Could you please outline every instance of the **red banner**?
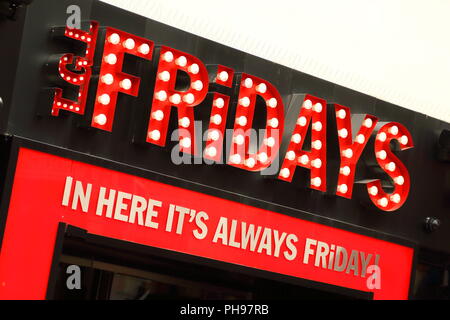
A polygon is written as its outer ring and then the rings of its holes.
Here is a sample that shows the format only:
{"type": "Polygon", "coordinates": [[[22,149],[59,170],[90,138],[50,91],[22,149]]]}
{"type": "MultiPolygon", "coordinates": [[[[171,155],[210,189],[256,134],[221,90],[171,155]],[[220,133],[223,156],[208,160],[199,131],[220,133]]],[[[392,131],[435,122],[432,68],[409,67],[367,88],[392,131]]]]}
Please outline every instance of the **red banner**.
{"type": "Polygon", "coordinates": [[[58,224],[62,222],[82,228],[93,234],[189,254],[363,291],[374,291],[374,299],[407,299],[412,265],[413,249],[376,239],[219,198],[99,167],[28,149],[20,149],[5,231],[0,254],[0,299],[45,299],[58,224]]]}

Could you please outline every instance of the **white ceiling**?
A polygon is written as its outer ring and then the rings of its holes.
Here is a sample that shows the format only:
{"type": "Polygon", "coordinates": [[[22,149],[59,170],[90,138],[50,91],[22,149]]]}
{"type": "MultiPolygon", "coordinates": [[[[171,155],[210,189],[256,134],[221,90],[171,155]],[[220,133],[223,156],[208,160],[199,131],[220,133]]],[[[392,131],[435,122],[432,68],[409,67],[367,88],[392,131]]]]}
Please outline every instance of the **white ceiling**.
{"type": "Polygon", "coordinates": [[[450,90],[450,0],[339,0],[277,0],[134,0],[100,0],[212,40],[313,75],[450,123],[450,106],[448,97],[450,90]]]}

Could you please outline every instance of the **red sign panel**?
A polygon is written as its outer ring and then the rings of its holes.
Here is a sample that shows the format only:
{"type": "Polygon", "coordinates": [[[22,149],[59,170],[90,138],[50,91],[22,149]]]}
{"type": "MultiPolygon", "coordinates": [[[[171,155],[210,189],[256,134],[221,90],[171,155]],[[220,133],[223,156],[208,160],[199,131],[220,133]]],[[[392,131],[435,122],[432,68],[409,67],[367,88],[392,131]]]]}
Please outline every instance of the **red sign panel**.
{"type": "Polygon", "coordinates": [[[45,299],[58,224],[62,222],[86,229],[89,233],[241,265],[249,267],[363,291],[374,291],[374,299],[407,299],[412,265],[413,249],[383,241],[219,198],[60,157],[24,148],[20,149],[0,257],[0,299],[45,299]]]}

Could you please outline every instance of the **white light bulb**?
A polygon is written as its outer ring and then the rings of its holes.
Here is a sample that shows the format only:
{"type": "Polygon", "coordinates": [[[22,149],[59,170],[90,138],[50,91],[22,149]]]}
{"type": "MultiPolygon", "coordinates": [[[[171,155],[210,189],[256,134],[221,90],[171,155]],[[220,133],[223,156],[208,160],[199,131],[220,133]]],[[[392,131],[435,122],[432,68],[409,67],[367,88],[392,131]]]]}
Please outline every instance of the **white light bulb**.
{"type": "Polygon", "coordinates": [[[163,120],[164,116],[164,115],[163,111],[159,110],[158,110],[154,112],[153,112],[152,116],[155,120],[159,121],[163,120]]]}
{"type": "Polygon", "coordinates": [[[344,128],[338,131],[338,133],[339,137],[343,138],[347,138],[348,134],[348,133],[347,129],[344,128]]]}
{"type": "Polygon", "coordinates": [[[198,64],[194,64],[196,63],[192,64],[193,65],[189,66],[188,71],[193,74],[198,74],[199,72],[199,68],[198,64]]]}
{"type": "Polygon", "coordinates": [[[98,99],[99,103],[103,104],[104,105],[108,105],[110,102],[110,96],[108,94],[105,94],[101,95],[98,99]]]}
{"type": "Polygon", "coordinates": [[[308,109],[308,110],[312,108],[313,105],[311,100],[307,99],[309,100],[305,100],[303,104],[303,108],[308,109]]]}
{"type": "Polygon", "coordinates": [[[338,186],[338,191],[343,194],[346,194],[348,190],[348,186],[345,184],[341,184],[343,185],[338,186]]]}
{"type": "Polygon", "coordinates": [[[117,56],[114,54],[112,53],[108,55],[105,58],[105,62],[111,65],[113,65],[117,63],[117,56]]]}
{"type": "Polygon", "coordinates": [[[378,204],[382,207],[387,207],[388,203],[388,199],[385,197],[382,198],[378,200],[378,204]]]}
{"type": "Polygon", "coordinates": [[[217,149],[214,147],[209,147],[206,152],[207,152],[207,155],[211,157],[215,157],[217,154],[217,149]]]}
{"type": "Polygon", "coordinates": [[[345,119],[346,115],[346,111],[344,109],[340,109],[336,114],[339,119],[345,119]]]}
{"type": "Polygon", "coordinates": [[[304,165],[307,165],[309,162],[309,157],[306,155],[302,155],[299,159],[300,163],[304,165]]]}
{"type": "Polygon", "coordinates": [[[292,151],[288,151],[286,155],[286,158],[291,161],[295,160],[296,156],[295,152],[291,150],[292,151]]]}
{"type": "Polygon", "coordinates": [[[241,161],[241,156],[239,154],[235,154],[230,157],[230,161],[235,164],[239,164],[241,161]]]}
{"type": "Polygon", "coordinates": [[[160,101],[165,101],[167,98],[167,93],[164,91],[160,91],[156,93],[156,99],[160,101]]]}
{"type": "Polygon", "coordinates": [[[223,82],[226,82],[228,80],[229,76],[228,72],[224,71],[220,72],[218,75],[218,79],[223,82]]]}
{"type": "Polygon", "coordinates": [[[392,126],[389,130],[389,131],[392,135],[396,135],[400,132],[399,131],[398,127],[394,125],[395,126],[392,126]]]}
{"type": "Polygon", "coordinates": [[[357,134],[356,140],[359,144],[363,144],[365,142],[365,138],[364,135],[360,134],[358,136],[357,134]]]}
{"type": "Polygon", "coordinates": [[[312,147],[317,150],[320,150],[322,147],[322,142],[319,140],[317,140],[312,143],[312,147]]]}
{"type": "Polygon", "coordinates": [[[280,175],[284,178],[288,178],[290,175],[290,170],[288,168],[284,168],[280,171],[280,175]]]}
{"type": "Polygon", "coordinates": [[[403,185],[405,181],[403,176],[397,176],[399,177],[394,178],[394,182],[399,185],[403,185]]]}
{"type": "Polygon", "coordinates": [[[306,125],[307,121],[306,117],[302,116],[299,119],[298,117],[297,124],[297,125],[304,126],[306,125]]]}
{"type": "Polygon", "coordinates": [[[220,125],[222,121],[222,117],[218,114],[215,115],[211,118],[213,119],[211,119],[214,124],[219,125],[220,125]]]}
{"type": "Polygon", "coordinates": [[[313,130],[317,131],[321,131],[322,129],[322,123],[319,121],[318,121],[314,123],[313,124],[312,126],[313,130]]]}
{"type": "Polygon", "coordinates": [[[272,108],[276,108],[278,104],[277,100],[274,98],[272,98],[267,101],[267,105],[272,108]]]}
{"type": "Polygon", "coordinates": [[[370,128],[373,126],[373,122],[372,119],[368,118],[364,120],[363,124],[365,127],[370,128]]]}
{"type": "Polygon", "coordinates": [[[268,161],[268,157],[266,153],[264,152],[262,152],[258,154],[258,160],[262,163],[266,163],[268,161]]]}
{"type": "Polygon", "coordinates": [[[268,138],[264,140],[264,141],[266,145],[270,147],[274,147],[275,145],[275,138],[271,137],[268,138]]]}
{"type": "Polygon", "coordinates": [[[174,58],[173,53],[170,51],[168,51],[164,53],[163,56],[163,60],[167,62],[172,62],[174,58]]]}
{"type": "Polygon", "coordinates": [[[379,159],[384,160],[386,159],[387,155],[386,151],[382,150],[378,152],[377,151],[376,155],[379,159]]]}
{"type": "Polygon", "coordinates": [[[395,171],[396,167],[395,163],[393,162],[389,162],[391,163],[388,163],[385,167],[387,170],[392,172],[395,171]]]}
{"type": "Polygon", "coordinates": [[[123,45],[126,49],[131,50],[135,48],[135,41],[132,39],[130,38],[126,40],[123,44],[123,45]]]}
{"type": "Polygon", "coordinates": [[[380,133],[379,133],[377,138],[378,138],[379,141],[384,142],[386,141],[387,137],[386,133],[382,132],[380,133]]]}
{"type": "Polygon", "coordinates": [[[245,161],[245,165],[249,167],[249,168],[253,168],[255,166],[256,162],[254,158],[250,158],[245,161]]]}
{"type": "Polygon", "coordinates": [[[186,138],[181,139],[180,143],[183,148],[187,148],[186,149],[191,147],[191,139],[188,137],[184,137],[186,138]]]}
{"type": "Polygon", "coordinates": [[[158,141],[160,139],[161,135],[159,130],[154,130],[149,133],[149,136],[151,140],[158,141]]]}
{"type": "Polygon", "coordinates": [[[311,181],[311,184],[316,187],[320,187],[322,183],[321,180],[321,178],[319,177],[315,177],[317,178],[313,178],[311,181]]]}
{"type": "Polygon", "coordinates": [[[292,137],[291,141],[292,141],[297,144],[301,142],[301,135],[299,134],[294,134],[292,137]]]}
{"type": "Polygon", "coordinates": [[[318,113],[322,112],[323,108],[322,104],[320,103],[316,103],[314,106],[313,110],[318,113]]]}
{"type": "Polygon", "coordinates": [[[177,58],[175,62],[176,64],[177,65],[181,67],[185,67],[187,64],[187,60],[185,56],[179,56],[181,57],[177,58]]]}
{"type": "Polygon", "coordinates": [[[341,168],[340,169],[340,173],[344,175],[345,176],[349,176],[351,172],[351,170],[349,166],[345,166],[341,168]]]}
{"type": "Polygon", "coordinates": [[[321,168],[322,164],[322,163],[321,159],[318,158],[311,161],[312,168],[313,167],[318,169],[321,168]]]}
{"type": "Polygon", "coordinates": [[[409,140],[408,137],[404,135],[400,138],[400,143],[403,145],[409,144],[408,143],[409,140]]]}
{"type": "Polygon", "coordinates": [[[238,118],[238,124],[241,126],[245,126],[247,123],[247,118],[244,116],[242,116],[238,118]]]}
{"type": "Polygon", "coordinates": [[[107,120],[107,118],[105,114],[100,114],[95,117],[95,122],[100,125],[102,126],[106,124],[107,120]]]}
{"type": "Polygon", "coordinates": [[[120,43],[120,36],[116,33],[114,33],[109,36],[108,41],[113,44],[116,45],[119,43],[120,43]]]}
{"type": "Polygon", "coordinates": [[[108,85],[110,85],[114,83],[114,77],[110,74],[105,74],[102,78],[102,82],[108,85]]]}
{"type": "Polygon", "coordinates": [[[244,97],[239,100],[239,104],[243,106],[244,107],[248,107],[250,104],[250,99],[248,97],[244,97]]]}
{"type": "Polygon", "coordinates": [[[234,139],[235,143],[239,145],[242,145],[245,141],[245,139],[243,135],[237,135],[234,139]]]}
{"type": "Polygon", "coordinates": [[[256,91],[262,94],[263,94],[267,91],[267,87],[266,84],[262,83],[256,86],[256,91]]]}
{"type": "Polygon", "coordinates": [[[253,80],[250,78],[246,78],[243,83],[243,86],[247,88],[252,88],[253,86],[253,80]]]}
{"type": "Polygon", "coordinates": [[[278,119],[274,118],[273,118],[268,121],[268,125],[272,127],[273,128],[277,128],[279,124],[279,123],[278,119]]]}
{"type": "Polygon", "coordinates": [[[208,134],[209,139],[214,140],[212,141],[216,141],[219,140],[220,136],[220,134],[218,130],[211,130],[208,134]]]}
{"type": "Polygon", "coordinates": [[[175,105],[180,103],[181,101],[181,96],[179,94],[176,94],[172,95],[169,99],[171,103],[175,104],[175,105]]]}
{"type": "Polygon", "coordinates": [[[343,151],[343,153],[344,157],[348,158],[352,158],[353,157],[353,153],[352,149],[349,148],[343,151]]]}
{"type": "Polygon", "coordinates": [[[377,187],[375,186],[373,186],[369,188],[369,191],[370,195],[375,196],[379,193],[377,192],[379,192],[377,187]]]}
{"type": "Polygon", "coordinates": [[[190,121],[188,117],[183,117],[183,118],[179,120],[179,125],[184,128],[185,128],[189,127],[190,123],[190,121]]]}
{"type": "Polygon", "coordinates": [[[191,104],[194,103],[195,99],[194,95],[191,93],[189,93],[183,96],[183,101],[187,103],[187,104],[191,104]]]}
{"type": "Polygon", "coordinates": [[[169,72],[168,71],[164,71],[158,74],[158,79],[159,79],[164,82],[168,82],[169,81],[171,77],[169,72]]]}
{"type": "Polygon", "coordinates": [[[150,50],[150,46],[147,44],[142,44],[139,48],[138,50],[141,54],[145,55],[149,54],[150,50]]]}
{"type": "Polygon", "coordinates": [[[214,101],[214,105],[219,108],[223,108],[225,104],[225,102],[223,98],[218,98],[214,101]]]}
{"type": "Polygon", "coordinates": [[[399,194],[395,194],[391,196],[390,195],[390,200],[397,204],[400,203],[401,199],[400,195],[399,194]]]}
{"type": "Polygon", "coordinates": [[[122,87],[124,90],[128,90],[131,89],[132,85],[132,83],[130,79],[125,79],[120,82],[121,89],[122,87]]]}
{"type": "Polygon", "coordinates": [[[196,80],[198,81],[193,82],[191,86],[194,90],[199,91],[201,91],[203,88],[203,82],[200,80],[196,80]]]}

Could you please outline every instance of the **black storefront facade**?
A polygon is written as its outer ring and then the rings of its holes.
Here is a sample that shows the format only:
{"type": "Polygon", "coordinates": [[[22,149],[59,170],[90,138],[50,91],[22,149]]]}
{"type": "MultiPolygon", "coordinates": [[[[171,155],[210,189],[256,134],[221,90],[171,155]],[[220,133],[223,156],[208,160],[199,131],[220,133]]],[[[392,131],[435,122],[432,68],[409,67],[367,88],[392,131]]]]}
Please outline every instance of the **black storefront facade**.
{"type": "Polygon", "coordinates": [[[97,1],[61,1],[39,0],[18,11],[15,20],[0,20],[1,58],[0,94],[2,247],[0,257],[0,299],[257,299],[285,297],[299,299],[416,299],[449,297],[449,212],[450,205],[449,124],[147,19],[97,1]],[[66,28],[68,6],[75,5],[81,9],[81,29],[66,28]],[[82,289],[68,288],[69,278],[79,272],[82,289]],[[244,130],[255,128],[258,135],[249,138],[244,130]],[[33,275],[22,276],[33,265],[33,275]]]}

